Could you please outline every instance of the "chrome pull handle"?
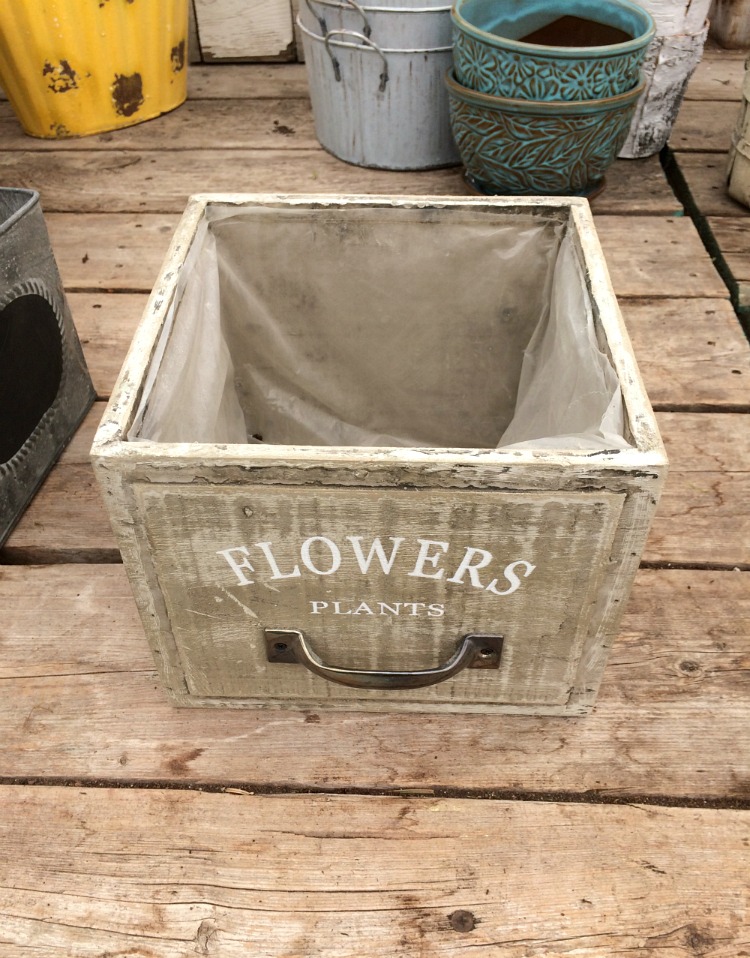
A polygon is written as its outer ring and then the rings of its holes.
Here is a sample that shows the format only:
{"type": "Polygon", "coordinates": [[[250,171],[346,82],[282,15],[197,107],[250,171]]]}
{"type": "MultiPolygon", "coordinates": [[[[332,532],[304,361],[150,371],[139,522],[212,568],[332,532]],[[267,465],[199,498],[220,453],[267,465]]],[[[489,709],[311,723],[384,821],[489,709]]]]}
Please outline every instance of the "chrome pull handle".
{"type": "Polygon", "coordinates": [[[388,690],[422,688],[442,682],[454,676],[466,668],[495,669],[499,667],[504,636],[484,634],[468,634],[458,641],[456,650],[449,660],[438,667],[415,671],[388,671],[345,669],[325,664],[309,645],[303,633],[298,630],[264,629],[268,662],[282,664],[300,664],[315,674],[335,683],[357,688],[376,690],[388,690]]]}

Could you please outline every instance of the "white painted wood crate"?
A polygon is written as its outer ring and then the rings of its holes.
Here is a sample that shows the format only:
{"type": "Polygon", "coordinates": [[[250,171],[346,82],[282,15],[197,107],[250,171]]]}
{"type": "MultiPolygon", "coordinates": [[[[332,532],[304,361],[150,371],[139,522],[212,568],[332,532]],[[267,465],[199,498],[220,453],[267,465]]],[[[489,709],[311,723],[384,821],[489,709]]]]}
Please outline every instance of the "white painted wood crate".
{"type": "Polygon", "coordinates": [[[164,687],[176,705],[584,714],[592,705],[631,585],[666,470],[665,454],[612,289],[586,200],[417,197],[235,196],[193,197],[184,215],[94,442],[92,458],[164,687]],[[543,437],[529,448],[520,439],[543,437]]]}

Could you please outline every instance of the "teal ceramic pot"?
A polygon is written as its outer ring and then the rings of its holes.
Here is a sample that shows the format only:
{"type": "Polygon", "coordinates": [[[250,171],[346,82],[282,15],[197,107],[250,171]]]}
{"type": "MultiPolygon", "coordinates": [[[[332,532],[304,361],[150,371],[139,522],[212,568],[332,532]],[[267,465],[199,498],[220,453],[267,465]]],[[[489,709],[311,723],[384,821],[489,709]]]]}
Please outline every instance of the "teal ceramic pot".
{"type": "Polygon", "coordinates": [[[507,0],[455,0],[453,11],[455,76],[461,84],[478,92],[515,99],[567,101],[600,99],[627,92],[640,83],[640,71],[648,46],[655,34],[655,23],[648,12],[629,0],[507,0]]]}
{"type": "Polygon", "coordinates": [[[451,130],[470,183],[480,192],[496,195],[590,195],[601,187],[605,173],[616,157],[626,137],[643,84],[620,96],[597,100],[563,103],[502,98],[476,92],[458,83],[450,71],[446,77],[449,99],[451,130]]]}

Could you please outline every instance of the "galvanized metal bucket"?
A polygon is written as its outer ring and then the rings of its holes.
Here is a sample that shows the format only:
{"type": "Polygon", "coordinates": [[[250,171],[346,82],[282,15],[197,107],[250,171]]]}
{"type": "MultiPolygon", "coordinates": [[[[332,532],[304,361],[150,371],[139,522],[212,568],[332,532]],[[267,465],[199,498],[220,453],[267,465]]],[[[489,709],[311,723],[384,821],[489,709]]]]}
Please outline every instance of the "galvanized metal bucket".
{"type": "Polygon", "coordinates": [[[330,30],[350,30],[359,32],[382,47],[397,49],[431,49],[450,46],[452,42],[452,24],[450,15],[451,5],[432,5],[419,0],[418,5],[406,6],[403,0],[396,6],[378,3],[374,6],[362,5],[355,0],[303,0],[299,9],[300,22],[312,33],[317,33],[323,38],[330,30]]]}
{"type": "Polygon", "coordinates": [[[94,400],[95,394],[69,310],[36,190],[0,188],[0,546],[6,538],[94,400]]]}
{"type": "Polygon", "coordinates": [[[452,48],[448,46],[429,49],[385,49],[358,31],[330,30],[322,37],[306,28],[297,17],[297,23],[302,36],[316,135],[322,146],[336,157],[359,166],[392,170],[415,170],[457,165],[460,159],[451,133],[447,92],[443,80],[444,72],[452,65],[452,48]]]}

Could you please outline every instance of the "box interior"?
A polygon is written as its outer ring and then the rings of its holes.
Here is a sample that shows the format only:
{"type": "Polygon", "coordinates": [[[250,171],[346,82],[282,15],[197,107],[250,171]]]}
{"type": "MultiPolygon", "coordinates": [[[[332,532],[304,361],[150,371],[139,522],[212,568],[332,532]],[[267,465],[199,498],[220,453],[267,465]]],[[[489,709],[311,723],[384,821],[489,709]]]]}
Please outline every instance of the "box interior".
{"type": "Polygon", "coordinates": [[[262,443],[294,445],[585,450],[620,449],[630,447],[622,399],[574,237],[560,211],[366,207],[267,207],[209,203],[179,274],[173,300],[147,373],[128,440],[157,442],[262,443]]]}

